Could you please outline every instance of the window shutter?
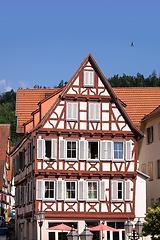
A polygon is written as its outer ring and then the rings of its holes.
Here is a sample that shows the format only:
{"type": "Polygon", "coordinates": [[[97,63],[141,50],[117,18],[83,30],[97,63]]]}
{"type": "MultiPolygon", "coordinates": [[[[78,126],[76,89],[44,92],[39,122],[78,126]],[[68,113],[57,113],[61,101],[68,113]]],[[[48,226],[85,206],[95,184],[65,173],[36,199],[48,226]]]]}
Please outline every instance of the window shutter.
{"type": "Polygon", "coordinates": [[[102,160],[106,160],[107,158],[107,142],[105,141],[101,141],[100,144],[100,159],[102,160]]]}
{"type": "Polygon", "coordinates": [[[132,144],[131,141],[127,141],[125,145],[126,152],[125,153],[125,160],[130,161],[131,161],[132,157],[132,147],[131,149],[132,144]]]}
{"type": "Polygon", "coordinates": [[[108,160],[112,160],[113,158],[113,142],[111,141],[107,141],[107,158],[108,160]]]}
{"type": "Polygon", "coordinates": [[[66,115],[67,120],[72,118],[72,104],[69,102],[67,102],[66,105],[67,108],[66,115]]]}
{"type": "MultiPolygon", "coordinates": [[[[31,200],[31,182],[29,182],[29,203],[31,200]]],[[[40,188],[37,190],[40,191],[42,189],[40,188]]]]}
{"type": "Polygon", "coordinates": [[[27,204],[28,203],[27,199],[28,191],[27,184],[25,187],[25,203],[27,204]]]}
{"type": "Polygon", "coordinates": [[[31,179],[30,186],[30,191],[31,189],[30,194],[30,200],[33,201],[33,181],[31,179]]]}
{"type": "Polygon", "coordinates": [[[61,139],[59,141],[59,159],[64,159],[65,157],[65,140],[61,139]]]}
{"type": "Polygon", "coordinates": [[[44,140],[42,139],[37,139],[37,159],[43,159],[44,157],[44,140]]]}
{"type": "Polygon", "coordinates": [[[95,109],[94,107],[95,115],[95,119],[96,121],[100,121],[100,103],[95,103],[95,109]]]}
{"type": "Polygon", "coordinates": [[[125,199],[126,201],[130,201],[131,200],[130,187],[130,181],[126,181],[125,184],[125,199]]]}
{"type": "Polygon", "coordinates": [[[85,140],[80,140],[79,143],[79,159],[82,160],[86,160],[86,144],[87,144],[85,140]]]}
{"type": "Polygon", "coordinates": [[[87,85],[87,71],[84,71],[83,76],[83,80],[84,86],[87,85]]]}
{"type": "MultiPolygon", "coordinates": [[[[43,191],[43,180],[36,180],[36,200],[42,200],[43,196],[43,193],[42,195],[43,191]]],[[[30,191],[29,193],[29,202],[30,200],[30,191]]],[[[31,186],[29,184],[29,190],[31,186]]]]}
{"type": "Polygon", "coordinates": [[[94,110],[95,112],[94,107],[94,103],[89,103],[89,121],[94,121],[94,110]]]}
{"type": "Polygon", "coordinates": [[[64,187],[63,184],[64,186],[64,181],[60,180],[58,180],[57,183],[57,200],[64,200],[64,187]]]}
{"type": "Polygon", "coordinates": [[[118,181],[112,181],[111,184],[111,199],[112,201],[117,200],[118,200],[118,181]]]}
{"type": "Polygon", "coordinates": [[[94,71],[84,71],[84,86],[93,86],[94,84],[94,71]]]}
{"type": "Polygon", "coordinates": [[[100,199],[101,201],[105,201],[105,181],[100,181],[100,199]]]}
{"type": "Polygon", "coordinates": [[[78,103],[73,103],[72,106],[72,120],[73,120],[77,121],[78,119],[78,103]]]}
{"type": "Polygon", "coordinates": [[[66,105],[66,118],[69,122],[69,120],[72,121],[77,121],[78,119],[78,103],[72,102],[67,102],[66,105]]]}
{"type": "Polygon", "coordinates": [[[83,198],[84,196],[84,200],[87,200],[88,189],[88,185],[87,181],[84,181],[84,187],[83,185],[84,190],[83,194],[84,192],[83,198]]]}
{"type": "Polygon", "coordinates": [[[21,203],[20,198],[21,191],[21,187],[19,187],[18,190],[18,205],[22,204],[21,203]]]}
{"type": "Polygon", "coordinates": [[[84,200],[84,181],[78,181],[78,200],[81,200],[79,201],[84,200]]]}
{"type": "Polygon", "coordinates": [[[23,186],[23,204],[25,204],[25,198],[26,194],[25,190],[25,186],[23,186]]]}
{"type": "Polygon", "coordinates": [[[51,154],[51,158],[53,159],[57,159],[57,140],[56,139],[52,139],[52,143],[51,154]]]}

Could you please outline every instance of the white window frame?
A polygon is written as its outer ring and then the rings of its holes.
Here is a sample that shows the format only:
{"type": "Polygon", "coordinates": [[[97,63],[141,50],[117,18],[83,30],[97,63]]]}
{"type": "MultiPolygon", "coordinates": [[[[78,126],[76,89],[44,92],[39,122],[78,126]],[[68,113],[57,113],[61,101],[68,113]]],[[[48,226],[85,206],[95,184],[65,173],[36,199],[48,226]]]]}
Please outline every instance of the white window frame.
{"type": "MultiPolygon", "coordinates": [[[[77,122],[78,120],[78,102],[66,102],[66,121],[70,121],[77,122]],[[76,114],[74,110],[72,110],[72,112],[68,110],[69,106],[69,105],[75,105],[76,109],[76,114]],[[68,115],[71,114],[71,116],[68,115]],[[74,115],[75,113],[75,117],[74,115]]],[[[72,109],[74,109],[73,106],[72,107],[72,109]]]]}
{"type": "Polygon", "coordinates": [[[42,139],[37,139],[37,144],[38,146],[38,141],[42,143],[40,144],[42,148],[42,155],[40,158],[38,151],[39,151],[37,148],[37,159],[50,160],[48,159],[56,160],[57,158],[57,139],[53,138],[46,138],[42,139]],[[51,143],[51,157],[46,157],[46,141],[50,141],[51,143]],[[53,151],[53,146],[55,148],[54,150],[56,151],[53,151]]]}
{"type": "Polygon", "coordinates": [[[113,141],[113,160],[116,161],[124,161],[125,157],[125,150],[126,152],[125,146],[125,142],[123,141],[113,141]],[[114,144],[116,143],[122,143],[123,145],[123,157],[121,158],[115,158],[114,155],[115,150],[114,149],[114,144]]]}
{"type": "Polygon", "coordinates": [[[100,150],[99,152],[100,145],[100,141],[98,140],[87,140],[87,160],[91,160],[95,161],[100,159],[100,150]],[[96,158],[90,158],[88,157],[89,153],[88,154],[89,148],[89,142],[97,142],[98,144],[98,157],[96,158]]]}
{"type": "Polygon", "coordinates": [[[71,201],[69,202],[76,201],[77,201],[77,181],[75,180],[65,180],[64,183],[65,184],[64,191],[64,197],[65,201],[71,201]],[[67,192],[66,183],[68,183],[69,181],[70,183],[73,182],[75,183],[75,198],[67,198],[66,195],[67,192]]]}
{"type": "Polygon", "coordinates": [[[77,160],[78,158],[78,140],[72,139],[66,139],[65,142],[66,148],[65,146],[66,152],[65,154],[66,156],[67,161],[68,159],[71,160],[77,160]],[[76,142],[76,158],[67,158],[67,142],[76,142]]]}
{"type": "Polygon", "coordinates": [[[95,180],[89,181],[87,179],[87,201],[98,201],[99,197],[99,182],[97,181],[93,181],[95,180]],[[90,183],[96,183],[97,185],[97,198],[89,198],[88,195],[88,191],[89,193],[88,188],[88,184],[90,183]]]}
{"type": "Polygon", "coordinates": [[[92,70],[84,70],[83,73],[83,86],[86,87],[94,87],[94,71],[92,70]]]}
{"type": "Polygon", "coordinates": [[[124,180],[112,180],[111,185],[111,198],[112,202],[120,202],[124,201],[124,190],[125,184],[124,180]],[[118,191],[120,191],[122,192],[122,198],[118,198],[118,191]],[[120,182],[122,186],[122,190],[118,190],[118,185],[120,182]],[[117,195],[116,196],[114,199],[113,195],[117,195]],[[116,185],[116,189],[114,188],[116,185]],[[113,191],[117,191],[116,193],[113,191]]]}
{"type": "Polygon", "coordinates": [[[56,181],[53,179],[43,179],[43,190],[42,197],[44,201],[52,201],[56,200],[56,195],[55,197],[56,191],[56,181]],[[54,198],[46,198],[45,195],[45,182],[54,182],[54,198]]]}
{"type": "Polygon", "coordinates": [[[91,122],[100,122],[101,118],[101,103],[99,102],[88,102],[88,121],[91,122]],[[98,118],[97,118],[96,114],[97,116],[97,106],[98,108],[98,118]],[[95,115],[93,116],[95,117],[91,117],[91,114],[95,115]]]}

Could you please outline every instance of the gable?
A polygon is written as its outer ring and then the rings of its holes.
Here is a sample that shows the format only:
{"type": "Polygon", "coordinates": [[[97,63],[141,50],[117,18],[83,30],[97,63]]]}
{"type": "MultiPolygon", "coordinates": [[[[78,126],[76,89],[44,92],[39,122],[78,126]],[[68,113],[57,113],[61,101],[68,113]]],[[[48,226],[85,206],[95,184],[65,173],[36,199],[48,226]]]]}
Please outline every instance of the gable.
{"type": "Polygon", "coordinates": [[[111,132],[128,134],[132,132],[133,133],[141,137],[143,136],[139,130],[134,126],[117,97],[113,90],[98,67],[90,54],[89,54],[75,74],[65,87],[56,103],[50,109],[45,117],[41,123],[41,128],[51,130],[66,131],[93,131],[101,133],[111,132]],[[71,105],[72,105],[74,110],[72,110],[71,105]],[[68,112],[70,116],[68,119],[68,112]]]}

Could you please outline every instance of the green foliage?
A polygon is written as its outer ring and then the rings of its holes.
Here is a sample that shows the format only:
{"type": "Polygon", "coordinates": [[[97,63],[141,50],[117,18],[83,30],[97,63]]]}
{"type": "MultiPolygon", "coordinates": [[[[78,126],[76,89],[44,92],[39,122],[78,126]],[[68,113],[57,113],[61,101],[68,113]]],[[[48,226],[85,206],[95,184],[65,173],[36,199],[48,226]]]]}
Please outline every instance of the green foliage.
{"type": "Polygon", "coordinates": [[[142,232],[143,236],[151,235],[151,237],[153,240],[157,239],[159,240],[160,238],[160,205],[156,204],[158,203],[154,203],[153,202],[152,207],[149,207],[145,217],[145,221],[143,225],[143,230],[142,232]]]}
{"type": "Polygon", "coordinates": [[[59,84],[60,85],[58,85],[53,88],[63,88],[67,83],[67,81],[64,82],[62,79],[59,84]]]}
{"type": "Polygon", "coordinates": [[[11,124],[11,145],[13,146],[19,141],[19,137],[17,133],[16,134],[16,129],[17,119],[15,115],[16,97],[16,91],[15,93],[13,89],[10,92],[6,92],[1,94],[0,97],[0,124],[11,124]]]}
{"type": "Polygon", "coordinates": [[[8,213],[8,217],[13,217],[13,214],[12,213],[8,213]]]}
{"type": "Polygon", "coordinates": [[[147,78],[143,78],[145,77],[142,74],[138,73],[137,72],[137,76],[128,76],[124,74],[122,75],[124,76],[115,75],[107,80],[109,81],[109,82],[112,87],[159,87],[160,85],[160,77],[158,78],[156,73],[155,70],[154,70],[151,75],[147,78]]]}

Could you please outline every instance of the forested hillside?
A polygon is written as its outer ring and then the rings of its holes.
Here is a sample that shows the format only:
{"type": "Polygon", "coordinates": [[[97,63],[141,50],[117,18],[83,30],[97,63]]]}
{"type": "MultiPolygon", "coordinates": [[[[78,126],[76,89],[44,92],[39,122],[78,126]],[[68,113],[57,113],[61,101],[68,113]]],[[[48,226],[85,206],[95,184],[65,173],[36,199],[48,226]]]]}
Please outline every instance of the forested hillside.
{"type": "Polygon", "coordinates": [[[124,76],[119,76],[118,74],[113,76],[113,77],[107,79],[112,87],[159,87],[160,85],[160,75],[159,78],[154,70],[151,75],[149,77],[145,78],[144,77],[142,74],[138,73],[137,72],[137,76],[128,76],[124,74],[122,75],[124,76]]]}
{"type": "MultiPolygon", "coordinates": [[[[14,92],[14,90],[9,91],[11,92],[6,92],[1,94],[0,97],[0,123],[10,123],[11,125],[11,143],[13,147],[19,140],[19,136],[16,133],[16,126],[17,120],[15,115],[16,99],[16,92],[14,92]]],[[[153,71],[153,72],[149,77],[145,78],[144,77],[143,75],[139,73],[138,72],[136,76],[128,76],[124,74],[122,75],[124,76],[115,75],[107,80],[109,81],[109,82],[112,87],[160,87],[160,75],[158,78],[155,71],[153,71]]],[[[67,82],[64,82],[62,79],[59,84],[59,85],[53,87],[56,87],[61,88],[65,86],[67,82]]],[[[34,88],[42,88],[42,86],[36,85],[35,84],[34,88]]]]}
{"type": "Polygon", "coordinates": [[[19,137],[17,133],[16,132],[16,123],[17,123],[15,114],[16,100],[16,92],[14,92],[14,90],[9,91],[11,92],[6,92],[1,94],[0,97],[0,124],[11,124],[11,145],[13,146],[19,141],[19,137]]]}

